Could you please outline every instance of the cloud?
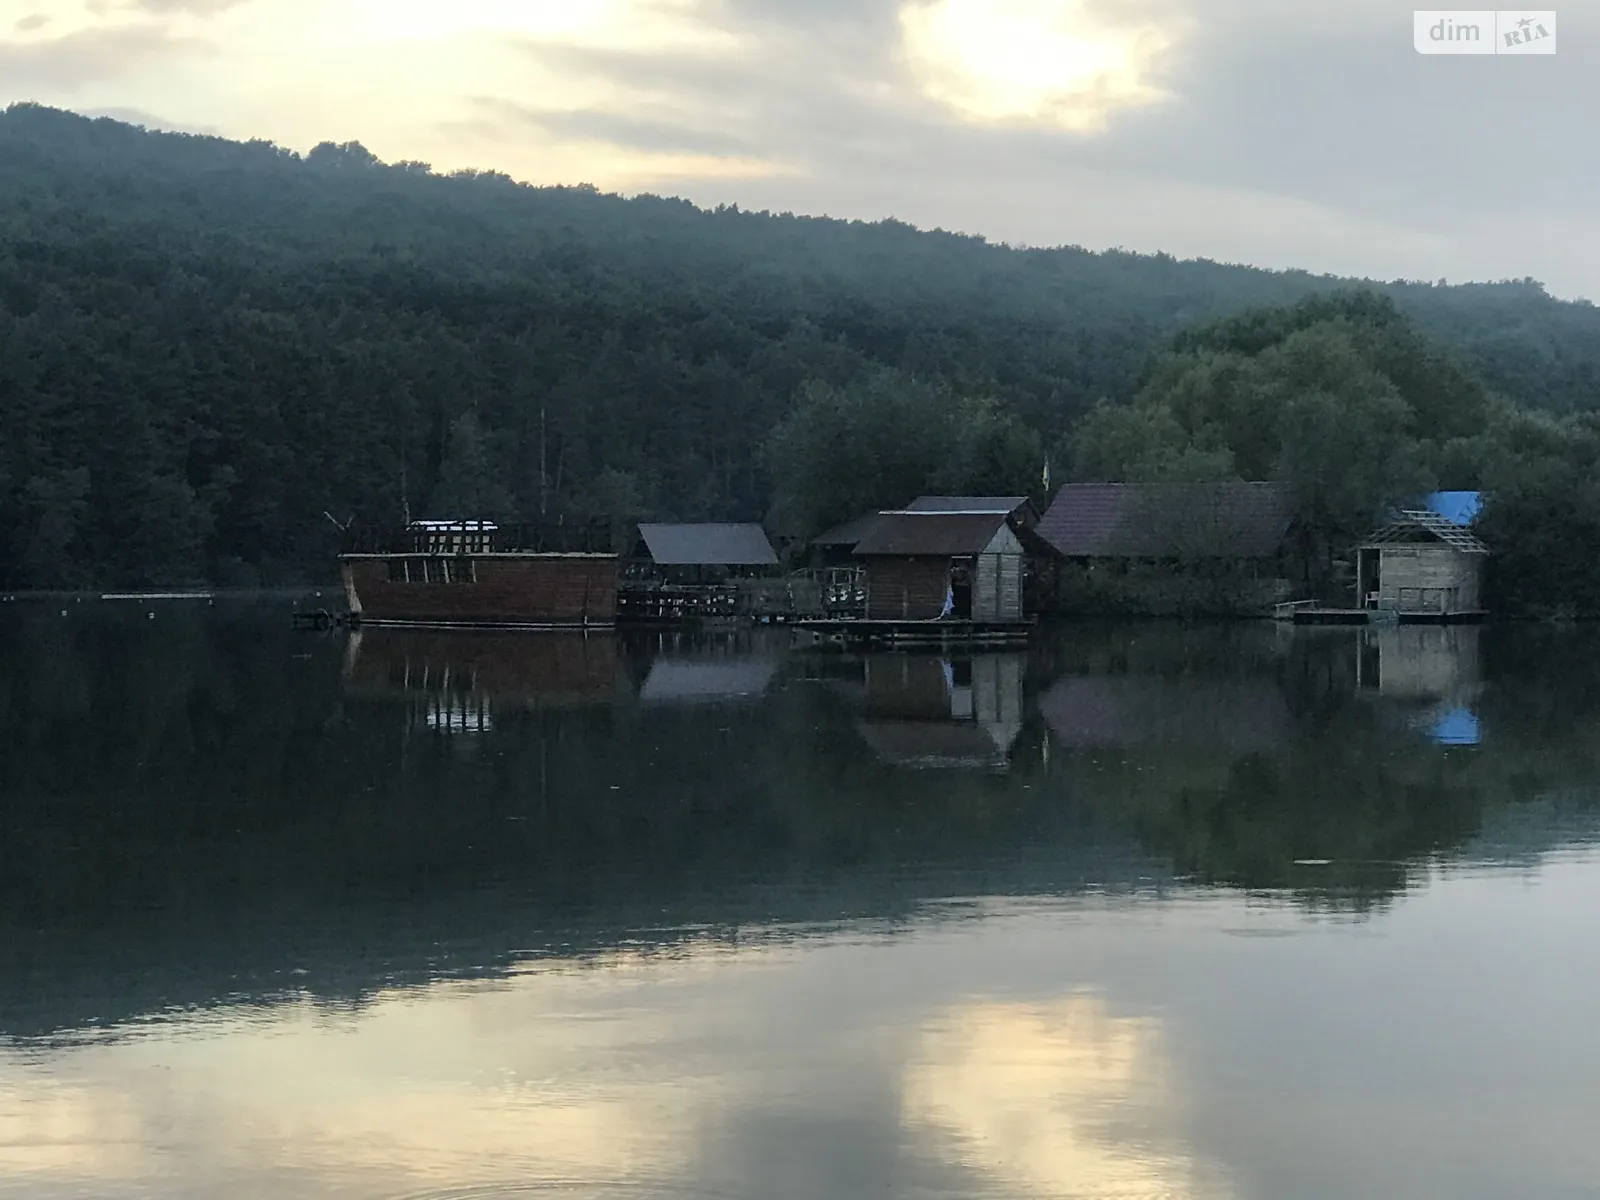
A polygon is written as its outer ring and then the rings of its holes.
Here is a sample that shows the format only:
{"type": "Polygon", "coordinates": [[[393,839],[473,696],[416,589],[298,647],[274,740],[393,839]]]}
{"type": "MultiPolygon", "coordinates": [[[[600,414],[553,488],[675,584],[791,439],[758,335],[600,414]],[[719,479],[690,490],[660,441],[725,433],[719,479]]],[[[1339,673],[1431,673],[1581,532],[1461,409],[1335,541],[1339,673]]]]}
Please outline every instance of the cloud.
{"type": "MultiPolygon", "coordinates": [[[[1563,53],[1541,58],[1418,56],[1408,27],[1383,0],[1288,6],[1267,0],[1009,0],[999,7],[966,0],[878,0],[850,6],[839,0],[703,0],[694,11],[744,47],[738,56],[689,51],[640,54],[530,39],[524,48],[549,70],[615,95],[609,113],[669,108],[684,127],[749,143],[802,176],[778,186],[749,180],[715,198],[851,216],[895,215],[1015,240],[1114,244],[1376,276],[1469,277],[1535,274],[1573,291],[1600,292],[1600,254],[1581,250],[1600,236],[1588,209],[1600,172],[1584,116],[1600,105],[1600,71],[1574,32],[1600,13],[1600,0],[1563,9],[1563,53]],[[1589,233],[1571,246],[1535,232],[1576,221],[1589,233]]],[[[713,183],[685,180],[685,189],[706,200],[713,183]]]]}
{"type": "Polygon", "coordinates": [[[557,111],[531,108],[508,101],[489,98],[477,102],[486,113],[505,122],[530,126],[565,140],[602,142],[610,145],[653,153],[680,153],[744,157],[755,156],[758,152],[750,142],[733,134],[711,130],[675,120],[596,110],[557,111]]]}
{"type": "Polygon", "coordinates": [[[72,92],[102,81],[132,74],[153,62],[175,58],[197,48],[194,40],[177,37],[161,27],[141,25],[135,26],[85,29],[58,38],[27,42],[0,42],[0,87],[15,98],[25,98],[35,90],[72,92]]]}
{"type": "Polygon", "coordinates": [[[211,16],[253,1],[251,0],[132,0],[131,6],[154,14],[185,14],[199,16],[211,16]]]}
{"type": "Polygon", "coordinates": [[[26,34],[39,31],[49,24],[51,19],[46,13],[34,13],[23,17],[16,21],[13,27],[14,31],[19,34],[26,34]]]}

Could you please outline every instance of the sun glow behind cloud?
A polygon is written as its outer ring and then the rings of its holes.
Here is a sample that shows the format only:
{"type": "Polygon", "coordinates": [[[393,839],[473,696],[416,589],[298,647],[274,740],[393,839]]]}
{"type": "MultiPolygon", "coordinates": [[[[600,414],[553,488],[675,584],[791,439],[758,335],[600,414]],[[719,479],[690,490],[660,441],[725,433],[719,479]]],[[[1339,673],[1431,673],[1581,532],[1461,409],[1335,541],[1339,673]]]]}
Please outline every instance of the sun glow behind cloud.
{"type": "Polygon", "coordinates": [[[1091,12],[1081,0],[912,0],[899,13],[905,56],[925,92],[971,119],[986,121],[1032,121],[1081,132],[1098,131],[1118,109],[1148,105],[1165,97],[1151,77],[1158,59],[1172,45],[1178,30],[1145,23],[1118,26],[1091,12]]]}

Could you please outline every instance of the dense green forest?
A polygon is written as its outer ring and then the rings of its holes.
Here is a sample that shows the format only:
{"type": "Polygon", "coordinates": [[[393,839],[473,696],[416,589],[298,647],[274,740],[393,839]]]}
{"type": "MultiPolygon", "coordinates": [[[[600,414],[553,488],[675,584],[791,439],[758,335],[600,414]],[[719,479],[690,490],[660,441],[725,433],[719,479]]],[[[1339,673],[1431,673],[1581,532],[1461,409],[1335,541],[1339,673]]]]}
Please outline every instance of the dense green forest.
{"type": "MultiPolygon", "coordinates": [[[[158,133],[25,104],[0,113],[0,578],[6,588],[208,582],[237,585],[294,581],[324,573],[344,522],[447,515],[765,519],[798,536],[862,504],[893,502],[920,488],[1038,487],[1045,457],[1062,478],[1279,474],[1306,484],[1307,503],[1332,538],[1393,489],[1430,482],[1491,487],[1506,498],[1485,519],[1519,536],[1519,576],[1551,569],[1542,552],[1600,524],[1593,467],[1600,447],[1600,310],[1551,298],[1533,281],[1457,286],[1404,281],[1327,299],[1342,280],[1116,251],[1016,249],[891,221],[866,224],[521,185],[492,171],[437,175],[424,163],[383,164],[358,145],[321,145],[304,157],[271,144],[158,133]]],[[[1538,603],[1580,610],[1600,585],[1566,575],[1539,580],[1538,603]]]]}

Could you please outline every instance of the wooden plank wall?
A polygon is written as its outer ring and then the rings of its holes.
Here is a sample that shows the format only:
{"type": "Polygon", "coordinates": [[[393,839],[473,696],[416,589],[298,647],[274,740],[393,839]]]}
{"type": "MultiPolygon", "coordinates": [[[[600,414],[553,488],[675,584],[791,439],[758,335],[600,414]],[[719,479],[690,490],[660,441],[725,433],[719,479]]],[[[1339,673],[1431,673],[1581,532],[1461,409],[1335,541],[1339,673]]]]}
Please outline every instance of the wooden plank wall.
{"type": "Polygon", "coordinates": [[[868,589],[868,618],[875,620],[929,620],[939,618],[943,612],[949,587],[950,560],[934,558],[872,558],[867,563],[868,589]]]}
{"type": "Polygon", "coordinates": [[[605,557],[556,556],[535,558],[489,557],[475,559],[475,583],[407,583],[390,581],[387,559],[346,560],[347,587],[358,598],[360,614],[366,618],[444,622],[611,623],[616,617],[617,560],[605,557]]]}
{"type": "Polygon", "coordinates": [[[1407,611],[1440,611],[1441,594],[1446,598],[1445,611],[1474,611],[1479,605],[1479,561],[1477,556],[1466,555],[1443,543],[1384,546],[1381,551],[1380,580],[1380,605],[1407,611]]]}

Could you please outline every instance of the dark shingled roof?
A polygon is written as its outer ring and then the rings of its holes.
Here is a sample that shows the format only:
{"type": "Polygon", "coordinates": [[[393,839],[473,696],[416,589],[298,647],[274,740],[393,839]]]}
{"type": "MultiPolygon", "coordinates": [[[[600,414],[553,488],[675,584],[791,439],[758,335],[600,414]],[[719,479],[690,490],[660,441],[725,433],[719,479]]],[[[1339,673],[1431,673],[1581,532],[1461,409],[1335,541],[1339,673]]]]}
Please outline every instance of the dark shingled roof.
{"type": "Polygon", "coordinates": [[[1063,486],[1035,531],[1065,556],[1143,558],[1180,557],[1270,557],[1278,552],[1293,519],[1293,497],[1287,485],[1259,481],[1191,484],[1083,484],[1063,486]]]}
{"type": "Polygon", "coordinates": [[[853,547],[876,526],[883,515],[878,512],[870,512],[836,526],[811,540],[811,545],[830,547],[853,547]]]}
{"type": "Polygon", "coordinates": [[[882,557],[906,557],[915,556],[948,557],[980,554],[1007,523],[1005,513],[971,514],[914,513],[895,512],[880,514],[880,519],[856,546],[856,555],[882,557]]]}
{"type": "Polygon", "coordinates": [[[983,496],[919,496],[908,507],[907,511],[926,513],[987,513],[1010,514],[1028,503],[1028,496],[1001,497],[983,496]]]}
{"type": "Polygon", "coordinates": [[[757,524],[641,524],[638,528],[653,561],[663,566],[768,566],[778,564],[777,556],[761,526],[757,524]]]}

